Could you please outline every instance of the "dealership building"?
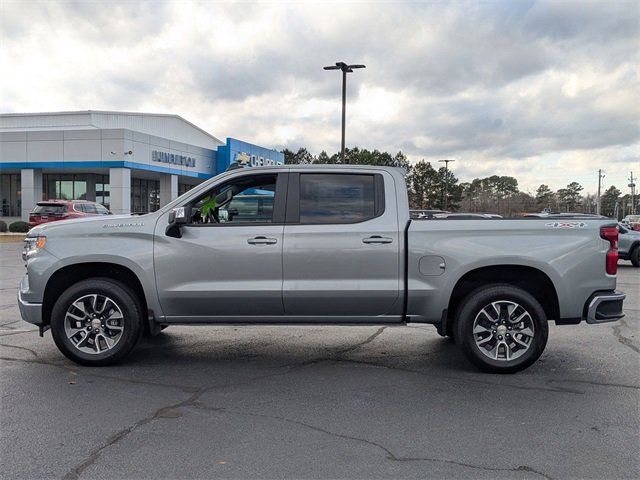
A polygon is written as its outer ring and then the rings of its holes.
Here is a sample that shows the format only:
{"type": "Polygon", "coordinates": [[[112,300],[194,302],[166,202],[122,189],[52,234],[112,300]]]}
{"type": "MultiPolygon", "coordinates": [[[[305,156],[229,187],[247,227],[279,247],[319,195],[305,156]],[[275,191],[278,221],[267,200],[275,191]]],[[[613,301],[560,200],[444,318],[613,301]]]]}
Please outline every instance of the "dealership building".
{"type": "Polygon", "coordinates": [[[110,111],[79,111],[71,112],[0,114],[0,218],[6,217],[25,220],[38,201],[54,199],[79,199],[100,202],[115,214],[144,213],[156,210],[199,183],[224,171],[232,162],[239,161],[253,166],[285,163],[283,153],[231,138],[223,142],[214,136],[177,115],[118,112],[110,111]]]}

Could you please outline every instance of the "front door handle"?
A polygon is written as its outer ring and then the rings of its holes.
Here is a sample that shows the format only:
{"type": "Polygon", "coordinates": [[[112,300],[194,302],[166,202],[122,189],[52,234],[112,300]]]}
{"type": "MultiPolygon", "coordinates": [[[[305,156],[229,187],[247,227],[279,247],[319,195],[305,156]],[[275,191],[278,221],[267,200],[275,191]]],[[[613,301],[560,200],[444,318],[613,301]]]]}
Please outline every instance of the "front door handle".
{"type": "Polygon", "coordinates": [[[251,238],[247,240],[247,243],[253,245],[270,245],[278,243],[276,238],[271,238],[263,236],[256,236],[258,237],[251,238]]]}
{"type": "Polygon", "coordinates": [[[393,242],[393,239],[389,237],[383,237],[379,235],[375,235],[362,239],[363,243],[368,244],[389,244],[393,242]]]}

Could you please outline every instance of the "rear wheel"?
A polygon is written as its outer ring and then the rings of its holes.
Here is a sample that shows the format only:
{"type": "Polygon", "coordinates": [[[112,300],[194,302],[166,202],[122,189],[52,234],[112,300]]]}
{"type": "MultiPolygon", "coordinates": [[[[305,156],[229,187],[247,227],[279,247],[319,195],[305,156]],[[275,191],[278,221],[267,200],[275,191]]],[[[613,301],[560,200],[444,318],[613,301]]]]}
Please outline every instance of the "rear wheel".
{"type": "Polygon", "coordinates": [[[548,323],[544,310],[538,301],[526,291],[510,285],[495,284],[480,288],[471,293],[463,302],[456,318],[454,330],[457,344],[468,359],[482,371],[494,373],[512,373],[525,369],[538,359],[546,346],[548,335],[548,323]]]}
{"type": "Polygon", "coordinates": [[[80,281],[68,288],[59,298],[53,308],[51,316],[51,330],[55,343],[63,354],[76,363],[89,366],[99,366],[110,365],[119,361],[130,352],[137,342],[142,329],[142,308],[134,293],[127,286],[108,278],[97,278],[80,281]]]}

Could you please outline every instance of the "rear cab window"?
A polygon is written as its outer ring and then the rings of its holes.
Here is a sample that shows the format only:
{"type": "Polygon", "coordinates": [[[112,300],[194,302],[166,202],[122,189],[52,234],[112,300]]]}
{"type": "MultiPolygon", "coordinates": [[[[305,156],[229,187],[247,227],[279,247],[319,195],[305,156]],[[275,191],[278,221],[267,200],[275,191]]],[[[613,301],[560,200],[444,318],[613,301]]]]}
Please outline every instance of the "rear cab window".
{"type": "Polygon", "coordinates": [[[287,223],[312,224],[350,224],[364,222],[382,215],[384,208],[384,195],[383,176],[378,174],[308,173],[300,173],[298,181],[293,183],[299,183],[299,201],[296,208],[291,208],[287,213],[287,223]]]}

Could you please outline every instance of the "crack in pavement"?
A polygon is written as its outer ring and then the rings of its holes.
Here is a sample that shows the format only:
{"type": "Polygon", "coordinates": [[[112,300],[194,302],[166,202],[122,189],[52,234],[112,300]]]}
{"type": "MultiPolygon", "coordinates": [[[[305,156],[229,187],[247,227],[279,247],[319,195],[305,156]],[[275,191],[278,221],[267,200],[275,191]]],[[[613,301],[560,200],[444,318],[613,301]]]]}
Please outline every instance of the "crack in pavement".
{"type": "MultiPolygon", "coordinates": [[[[6,330],[10,330],[8,332],[0,334],[0,337],[3,337],[15,335],[29,333],[37,333],[37,330],[19,330],[11,328],[7,328],[6,330]]],[[[1,331],[5,328],[0,328],[0,332],[1,331]]]]}
{"type": "Polygon", "coordinates": [[[348,353],[350,353],[372,342],[388,328],[388,325],[380,328],[364,340],[348,347],[334,352],[329,353],[329,355],[291,364],[285,364],[281,366],[281,368],[290,367],[297,369],[303,368],[307,366],[312,365],[326,361],[335,360],[340,360],[340,357],[348,353]]]}
{"type": "MultiPolygon", "coordinates": [[[[167,388],[177,389],[185,393],[192,393],[198,390],[200,388],[190,386],[134,379],[106,375],[84,370],[80,367],[75,368],[71,366],[63,364],[59,364],[45,361],[41,359],[33,360],[22,359],[11,357],[0,357],[0,360],[31,364],[36,364],[49,366],[60,369],[78,375],[90,378],[106,379],[130,384],[145,385],[167,388]]],[[[22,347],[14,347],[18,348],[22,347]]]]}
{"type": "Polygon", "coordinates": [[[613,331],[614,335],[620,343],[628,347],[637,353],[640,353],[640,348],[634,345],[632,339],[624,336],[621,332],[622,327],[624,326],[628,328],[631,328],[624,319],[620,319],[618,323],[612,326],[613,331]]]}
{"type": "Polygon", "coordinates": [[[198,399],[204,394],[210,391],[227,388],[240,385],[246,385],[256,381],[275,376],[285,375],[293,372],[296,369],[290,369],[285,372],[278,372],[254,377],[242,382],[230,383],[219,385],[213,385],[206,387],[200,387],[185,400],[162,407],[158,409],[152,414],[109,436],[106,442],[102,445],[90,451],[89,455],[81,462],[72,467],[63,477],[64,480],[77,480],[85,470],[96,462],[104,450],[118,443],[135,430],[156,420],[162,418],[177,418],[173,411],[182,407],[193,406],[198,404],[198,399]]]}
{"type": "Polygon", "coordinates": [[[515,467],[490,467],[452,460],[434,457],[405,457],[396,455],[387,447],[379,443],[360,437],[335,432],[301,421],[280,416],[248,412],[222,407],[211,407],[203,405],[199,402],[195,402],[185,406],[207,411],[227,413],[233,415],[262,418],[270,419],[299,426],[337,438],[353,441],[372,446],[384,452],[388,460],[395,462],[425,462],[449,464],[478,470],[489,471],[497,471],[514,472],[525,471],[539,475],[549,480],[554,480],[550,475],[526,465],[522,465],[515,467]]]}
{"type": "Polygon", "coordinates": [[[335,354],[338,355],[343,355],[351,352],[370,343],[383,333],[389,326],[383,326],[363,341],[355,344],[342,350],[337,351],[335,354]]]}
{"type": "Polygon", "coordinates": [[[92,450],[87,457],[87,458],[70,469],[63,477],[64,480],[75,480],[79,478],[85,470],[98,460],[102,452],[106,449],[120,442],[135,430],[145,425],[150,423],[159,418],[172,418],[171,410],[184,406],[195,400],[204,391],[194,393],[185,400],[160,408],[151,415],[146,417],[119,431],[109,436],[106,442],[102,445],[92,450]]]}
{"type": "MultiPolygon", "coordinates": [[[[290,367],[284,372],[277,372],[247,379],[246,381],[198,388],[194,393],[185,400],[162,407],[150,415],[111,435],[104,444],[90,451],[87,458],[70,469],[63,477],[64,480],[77,480],[85,470],[97,461],[104,450],[118,443],[134,431],[139,428],[150,423],[159,418],[176,418],[170,412],[181,407],[196,406],[199,404],[198,399],[204,394],[212,390],[247,385],[256,381],[271,377],[289,374],[296,371],[307,362],[302,362],[301,364],[289,365],[274,367],[280,369],[290,367]]],[[[347,353],[371,342],[385,330],[386,326],[380,328],[373,334],[363,341],[337,352],[339,354],[347,353]]],[[[109,377],[117,380],[126,381],[126,380],[109,377]]],[[[50,364],[54,366],[61,367],[60,365],[50,364]]]]}
{"type": "Polygon", "coordinates": [[[21,350],[26,351],[32,354],[35,358],[39,358],[38,353],[33,350],[29,348],[20,346],[11,345],[0,343],[0,346],[3,347],[12,348],[21,350]]]}
{"type": "MultiPolygon", "coordinates": [[[[506,383],[499,383],[476,379],[444,375],[437,378],[469,383],[476,383],[496,387],[500,387],[548,392],[579,394],[585,394],[584,391],[560,387],[553,387],[549,388],[534,386],[518,385],[506,383]]],[[[359,360],[341,359],[331,359],[334,361],[338,362],[364,364],[374,367],[383,368],[411,373],[423,376],[430,376],[429,372],[424,372],[407,368],[359,360]]]]}
{"type": "Polygon", "coordinates": [[[640,389],[640,386],[626,384],[608,383],[594,381],[584,380],[560,379],[551,379],[546,382],[547,384],[554,383],[576,383],[592,385],[610,387],[623,388],[636,389],[640,389]]]}

